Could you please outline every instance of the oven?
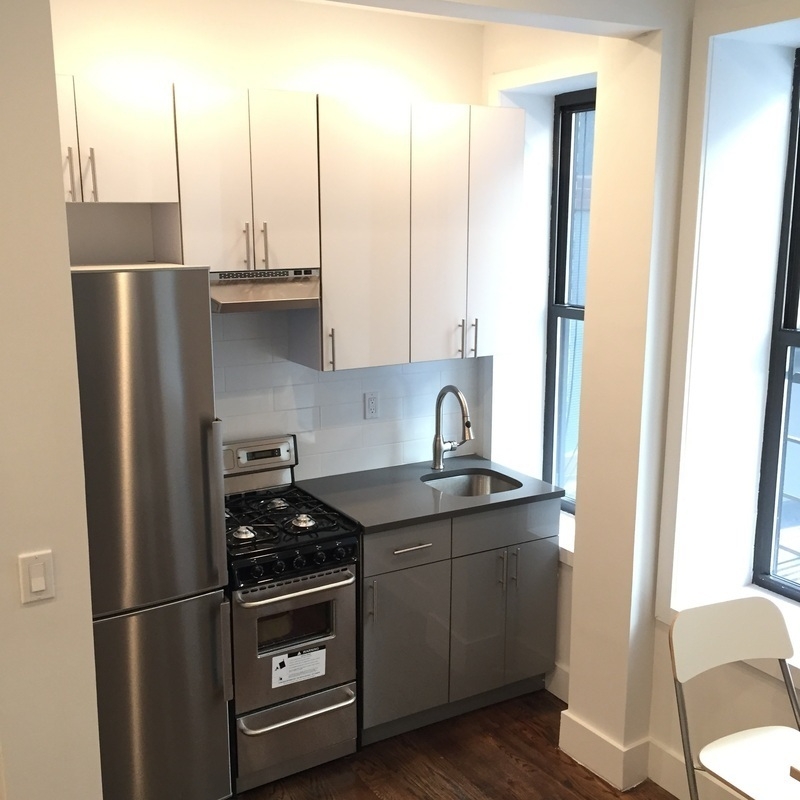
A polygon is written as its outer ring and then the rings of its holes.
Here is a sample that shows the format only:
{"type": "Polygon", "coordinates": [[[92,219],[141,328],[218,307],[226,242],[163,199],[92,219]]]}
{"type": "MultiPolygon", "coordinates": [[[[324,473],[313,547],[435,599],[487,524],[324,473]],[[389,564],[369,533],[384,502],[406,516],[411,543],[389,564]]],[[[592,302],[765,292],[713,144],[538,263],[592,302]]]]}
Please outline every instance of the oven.
{"type": "Polygon", "coordinates": [[[293,485],[293,468],[297,462],[294,436],[277,439],[233,443],[225,446],[226,519],[231,599],[234,690],[233,734],[237,791],[243,791],[355,751],[357,730],[356,625],[360,526],[293,485]]]}

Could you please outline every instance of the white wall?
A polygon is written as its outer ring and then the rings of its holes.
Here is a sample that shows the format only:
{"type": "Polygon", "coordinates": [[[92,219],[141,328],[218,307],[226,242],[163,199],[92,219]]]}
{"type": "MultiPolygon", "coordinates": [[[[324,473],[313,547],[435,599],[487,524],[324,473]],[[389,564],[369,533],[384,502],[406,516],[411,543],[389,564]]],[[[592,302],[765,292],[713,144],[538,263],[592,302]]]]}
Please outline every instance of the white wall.
{"type": "Polygon", "coordinates": [[[0,172],[10,188],[0,199],[0,268],[9,301],[0,316],[0,359],[3,375],[0,390],[3,420],[0,454],[0,506],[3,512],[0,559],[0,796],[13,800],[97,800],[101,797],[82,461],[65,213],[61,190],[54,75],[47,0],[28,0],[0,5],[0,73],[4,78],[0,102],[0,172]],[[54,554],[56,598],[21,606],[16,555],[50,548],[54,554]]]}

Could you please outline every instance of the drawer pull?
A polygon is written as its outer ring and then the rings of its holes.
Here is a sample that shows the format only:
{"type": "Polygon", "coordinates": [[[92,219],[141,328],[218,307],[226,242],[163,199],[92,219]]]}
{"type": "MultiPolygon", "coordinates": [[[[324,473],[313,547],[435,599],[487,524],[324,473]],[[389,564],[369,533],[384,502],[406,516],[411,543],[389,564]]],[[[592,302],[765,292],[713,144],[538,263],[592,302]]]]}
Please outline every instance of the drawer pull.
{"type": "Polygon", "coordinates": [[[392,551],[394,555],[399,555],[432,547],[434,543],[427,543],[392,551]]]}

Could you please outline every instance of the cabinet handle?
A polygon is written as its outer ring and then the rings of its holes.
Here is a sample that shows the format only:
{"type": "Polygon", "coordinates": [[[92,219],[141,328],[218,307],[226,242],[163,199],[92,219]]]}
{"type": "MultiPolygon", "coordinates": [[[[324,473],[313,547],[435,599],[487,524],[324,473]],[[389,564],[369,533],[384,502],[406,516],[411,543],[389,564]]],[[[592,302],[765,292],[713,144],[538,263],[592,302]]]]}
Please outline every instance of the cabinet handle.
{"type": "Polygon", "coordinates": [[[73,202],[77,202],[74,168],[74,156],[73,149],[70,145],[67,149],[67,159],[71,199],[73,202]]]}
{"type": "Polygon", "coordinates": [[[377,581],[373,580],[371,585],[372,591],[372,604],[371,613],[373,620],[377,620],[377,581]]]}
{"type": "Polygon", "coordinates": [[[518,582],[520,548],[516,547],[512,554],[513,562],[513,571],[510,577],[510,581],[518,582]]]}
{"type": "Polygon", "coordinates": [[[98,202],[99,198],[96,174],[96,160],[94,148],[89,148],[89,164],[92,183],[92,198],[94,202],[98,202]]]}
{"type": "Polygon", "coordinates": [[[459,326],[461,329],[461,348],[457,351],[462,358],[466,357],[466,323],[465,319],[462,319],[459,326]]]}
{"type": "Polygon", "coordinates": [[[501,578],[499,582],[504,588],[506,585],[508,574],[508,554],[506,550],[504,550],[500,556],[502,563],[501,578]]]}
{"type": "Polygon", "coordinates": [[[250,226],[250,222],[244,222],[244,230],[246,245],[246,257],[244,262],[247,270],[252,269],[251,264],[251,247],[250,226]]]}
{"type": "Polygon", "coordinates": [[[427,543],[400,549],[393,551],[393,555],[398,555],[420,550],[429,548],[433,546],[433,543],[427,543]]]}
{"type": "Polygon", "coordinates": [[[331,358],[330,363],[332,371],[336,371],[336,361],[335,338],[335,329],[331,328],[329,336],[331,341],[331,358]]]}
{"type": "Polygon", "coordinates": [[[472,328],[473,326],[475,330],[474,337],[474,345],[470,352],[474,354],[474,357],[477,357],[478,347],[478,318],[476,318],[474,322],[472,328]]]}
{"type": "Polygon", "coordinates": [[[263,222],[262,227],[264,243],[264,257],[262,260],[264,264],[264,269],[269,269],[269,259],[268,236],[268,227],[267,222],[263,222]]]}

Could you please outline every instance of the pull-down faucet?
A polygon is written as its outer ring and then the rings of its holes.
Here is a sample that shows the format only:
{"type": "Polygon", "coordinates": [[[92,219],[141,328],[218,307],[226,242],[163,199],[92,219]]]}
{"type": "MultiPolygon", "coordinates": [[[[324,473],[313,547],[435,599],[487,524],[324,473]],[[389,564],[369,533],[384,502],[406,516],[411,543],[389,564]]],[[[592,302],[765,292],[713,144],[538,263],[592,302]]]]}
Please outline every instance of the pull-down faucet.
{"type": "Polygon", "coordinates": [[[462,444],[474,438],[472,430],[467,402],[461,391],[455,385],[447,385],[442,388],[437,396],[435,409],[436,423],[435,434],[433,442],[433,470],[443,470],[443,452],[448,451],[454,451],[462,444]],[[442,434],[442,407],[444,398],[449,393],[454,394],[461,407],[462,423],[462,440],[458,442],[454,441],[444,441],[442,434]]]}

